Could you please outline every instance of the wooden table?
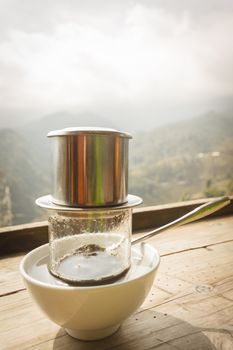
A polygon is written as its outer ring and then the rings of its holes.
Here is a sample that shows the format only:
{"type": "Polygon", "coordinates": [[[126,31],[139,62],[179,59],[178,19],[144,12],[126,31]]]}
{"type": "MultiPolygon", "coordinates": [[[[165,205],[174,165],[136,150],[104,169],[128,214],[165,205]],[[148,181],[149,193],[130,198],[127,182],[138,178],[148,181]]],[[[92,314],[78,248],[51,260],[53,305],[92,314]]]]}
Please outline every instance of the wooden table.
{"type": "Polygon", "coordinates": [[[74,339],[67,335],[64,330],[54,324],[43,315],[31,299],[21,280],[18,269],[22,254],[8,256],[0,259],[0,295],[0,349],[52,349],[57,350],[70,349],[96,349],[122,349],[131,350],[157,349],[161,350],[170,349],[192,350],[227,349],[233,349],[233,215],[210,219],[187,225],[162,234],[149,241],[159,250],[161,257],[161,264],[153,287],[145,302],[137,312],[124,322],[121,328],[115,335],[97,342],[82,342],[74,339]]]}

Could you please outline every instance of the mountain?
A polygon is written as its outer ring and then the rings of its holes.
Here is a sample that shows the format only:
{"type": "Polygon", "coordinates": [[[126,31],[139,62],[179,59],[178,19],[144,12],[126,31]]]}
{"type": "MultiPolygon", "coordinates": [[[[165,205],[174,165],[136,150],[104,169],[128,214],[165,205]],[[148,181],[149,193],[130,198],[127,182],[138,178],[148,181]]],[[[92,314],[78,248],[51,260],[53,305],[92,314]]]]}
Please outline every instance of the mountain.
{"type": "Polygon", "coordinates": [[[46,176],[41,172],[39,164],[31,151],[31,147],[23,137],[18,133],[12,130],[6,129],[2,129],[0,132],[0,169],[6,180],[6,184],[10,189],[13,218],[13,224],[23,223],[34,220],[40,213],[34,203],[35,199],[43,189],[48,191],[48,181],[46,176]]]}
{"type": "Polygon", "coordinates": [[[80,113],[76,114],[69,112],[64,111],[60,111],[43,117],[41,119],[37,119],[18,128],[17,127],[17,132],[26,140],[29,145],[34,158],[36,158],[41,167],[41,171],[48,172],[48,176],[51,177],[52,171],[51,167],[52,159],[52,146],[49,141],[50,141],[46,136],[49,131],[56,129],[61,129],[66,127],[79,126],[93,126],[102,127],[117,128],[114,123],[110,123],[103,118],[95,114],[91,113],[80,113]]]}
{"type": "MultiPolygon", "coordinates": [[[[207,196],[213,196],[225,193],[233,193],[233,113],[218,114],[213,112],[197,118],[190,119],[157,128],[148,132],[136,133],[130,143],[130,159],[129,192],[143,197],[145,205],[157,204],[207,196]]],[[[51,146],[46,136],[50,130],[71,126],[96,126],[111,127],[121,129],[120,125],[109,124],[103,119],[96,115],[87,113],[76,115],[69,113],[62,112],[47,116],[38,120],[14,129],[0,129],[0,173],[5,178],[4,189],[9,188],[8,198],[11,203],[14,224],[38,220],[46,217],[47,213],[36,207],[34,202],[37,197],[52,192],[52,173],[51,146]]]]}
{"type": "Polygon", "coordinates": [[[14,129],[0,129],[0,170],[5,177],[7,186],[9,186],[11,195],[13,219],[13,224],[18,224],[31,221],[37,218],[46,218],[46,213],[34,204],[36,198],[45,194],[51,193],[52,185],[52,147],[46,136],[49,131],[66,127],[75,126],[93,126],[114,127],[114,125],[108,123],[105,119],[90,113],[75,114],[67,112],[58,112],[33,121],[24,125],[18,126],[14,129]]]}
{"type": "Polygon", "coordinates": [[[147,205],[158,203],[164,203],[210,195],[220,195],[227,192],[233,177],[233,113],[223,114],[217,114],[213,112],[200,117],[167,125],[148,132],[136,135],[132,148],[131,157],[130,190],[132,193],[136,193],[144,197],[147,205]]]}
{"type": "Polygon", "coordinates": [[[12,224],[12,207],[10,190],[9,186],[7,184],[6,179],[3,173],[1,171],[0,174],[0,227],[9,226],[12,224]]]}

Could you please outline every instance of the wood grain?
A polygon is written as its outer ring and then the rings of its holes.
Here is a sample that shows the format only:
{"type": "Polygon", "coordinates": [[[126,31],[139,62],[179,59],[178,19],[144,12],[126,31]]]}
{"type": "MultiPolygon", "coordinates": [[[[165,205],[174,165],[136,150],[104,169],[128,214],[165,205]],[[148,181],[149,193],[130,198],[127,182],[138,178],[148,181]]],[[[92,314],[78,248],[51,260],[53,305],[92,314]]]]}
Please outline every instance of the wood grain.
{"type": "MultiPolygon", "coordinates": [[[[19,225],[10,227],[0,228],[0,256],[8,254],[28,251],[48,242],[48,225],[46,221],[42,222],[19,225]]],[[[183,202],[169,204],[157,206],[137,208],[133,210],[133,233],[140,231],[145,231],[151,228],[156,228],[165,224],[185,214],[200,205],[209,201],[210,199],[205,198],[205,199],[183,202]]],[[[233,214],[233,196],[230,204],[210,216],[212,218],[226,215],[233,214]]]]}
{"type": "Polygon", "coordinates": [[[97,342],[83,342],[72,339],[60,328],[48,320],[38,309],[29,296],[22,283],[18,271],[18,264],[23,255],[9,256],[0,260],[1,282],[0,315],[0,349],[51,349],[55,350],[78,349],[82,350],[93,349],[115,349],[138,350],[155,349],[164,350],[169,349],[192,350],[233,349],[233,216],[227,216],[190,224],[162,234],[149,241],[158,249],[162,257],[158,275],[150,294],[140,309],[125,322],[117,333],[113,336],[97,342]]]}

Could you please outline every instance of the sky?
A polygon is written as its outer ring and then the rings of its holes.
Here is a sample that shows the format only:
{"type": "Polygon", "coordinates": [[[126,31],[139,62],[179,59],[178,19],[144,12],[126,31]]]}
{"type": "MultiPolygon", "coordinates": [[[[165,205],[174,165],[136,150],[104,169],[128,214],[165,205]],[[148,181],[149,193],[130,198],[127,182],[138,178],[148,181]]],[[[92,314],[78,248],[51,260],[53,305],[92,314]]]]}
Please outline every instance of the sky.
{"type": "Polygon", "coordinates": [[[101,115],[110,120],[118,120],[118,125],[126,121],[137,129],[150,128],[159,124],[190,117],[213,110],[223,110],[232,106],[233,88],[233,2],[228,0],[172,0],[136,1],[120,0],[116,1],[90,0],[83,1],[75,0],[38,1],[24,0],[0,0],[0,127],[30,120],[61,110],[77,112],[87,111],[101,115]]]}

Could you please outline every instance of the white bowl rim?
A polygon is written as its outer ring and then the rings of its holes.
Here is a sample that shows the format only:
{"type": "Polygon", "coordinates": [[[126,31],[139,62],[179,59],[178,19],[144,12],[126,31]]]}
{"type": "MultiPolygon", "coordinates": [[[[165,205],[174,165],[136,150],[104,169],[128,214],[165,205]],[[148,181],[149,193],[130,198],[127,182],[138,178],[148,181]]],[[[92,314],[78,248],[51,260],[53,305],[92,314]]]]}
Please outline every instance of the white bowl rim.
{"type": "Polygon", "coordinates": [[[25,270],[25,265],[30,256],[34,255],[37,251],[45,249],[46,246],[49,246],[49,242],[36,248],[31,251],[24,256],[20,263],[19,269],[21,274],[24,278],[26,280],[32,284],[42,287],[50,289],[56,289],[64,291],[89,291],[97,289],[112,288],[126,284],[143,278],[150,274],[153,271],[157,269],[160,263],[160,256],[158,252],[158,250],[148,243],[143,242],[139,243],[144,245],[148,248],[154,251],[156,257],[156,261],[154,265],[145,273],[135,278],[128,280],[120,282],[116,282],[108,284],[97,285],[93,286],[72,286],[68,285],[64,286],[54,285],[48,283],[42,282],[30,276],[25,270]]]}

